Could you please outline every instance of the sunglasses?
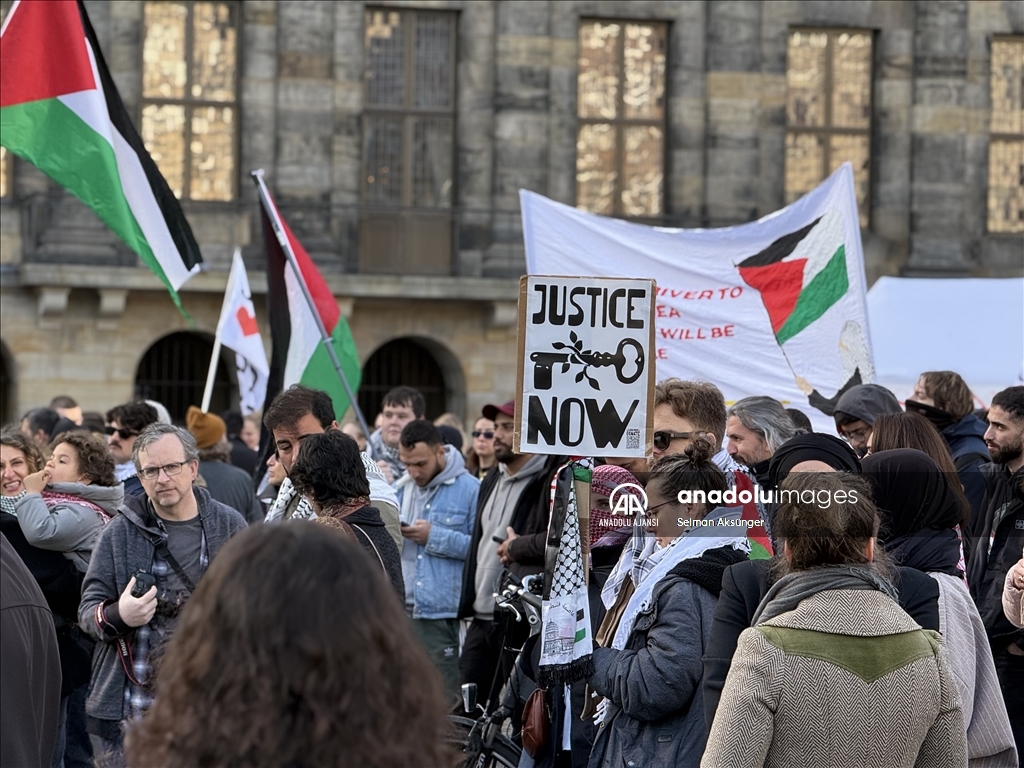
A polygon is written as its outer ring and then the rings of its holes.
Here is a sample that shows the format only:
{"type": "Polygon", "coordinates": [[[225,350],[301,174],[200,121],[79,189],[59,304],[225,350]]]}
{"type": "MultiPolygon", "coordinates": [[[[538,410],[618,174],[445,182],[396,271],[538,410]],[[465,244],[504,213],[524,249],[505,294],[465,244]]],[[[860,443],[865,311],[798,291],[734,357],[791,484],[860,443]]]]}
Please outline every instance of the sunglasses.
{"type": "Polygon", "coordinates": [[[663,451],[668,449],[673,440],[680,439],[688,439],[699,433],[690,432],[655,431],[653,439],[653,445],[658,450],[663,451]]]}
{"type": "Polygon", "coordinates": [[[141,433],[123,428],[117,428],[110,426],[106,426],[104,431],[108,436],[112,436],[116,433],[122,440],[126,440],[132,437],[138,436],[141,433]]]}
{"type": "Polygon", "coordinates": [[[482,437],[488,440],[494,438],[494,432],[490,430],[475,430],[471,433],[473,438],[477,438],[482,437]]]}

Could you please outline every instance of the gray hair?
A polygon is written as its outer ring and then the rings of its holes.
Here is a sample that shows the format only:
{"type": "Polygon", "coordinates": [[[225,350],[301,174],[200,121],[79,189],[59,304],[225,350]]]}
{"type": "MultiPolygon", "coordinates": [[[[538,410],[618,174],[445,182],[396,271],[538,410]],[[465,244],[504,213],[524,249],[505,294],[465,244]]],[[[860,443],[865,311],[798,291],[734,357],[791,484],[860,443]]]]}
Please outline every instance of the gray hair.
{"type": "Polygon", "coordinates": [[[782,444],[795,435],[794,423],[780,402],[772,398],[764,396],[755,396],[742,399],[734,404],[728,411],[729,416],[735,416],[746,428],[759,434],[764,438],[770,451],[774,454],[782,444]]]}
{"type": "Polygon", "coordinates": [[[199,454],[194,437],[186,430],[180,427],[160,422],[156,422],[144,428],[137,437],[132,450],[132,461],[137,471],[141,471],[139,452],[145,450],[165,436],[172,435],[178,439],[184,451],[184,461],[189,462],[198,460],[199,454]]]}

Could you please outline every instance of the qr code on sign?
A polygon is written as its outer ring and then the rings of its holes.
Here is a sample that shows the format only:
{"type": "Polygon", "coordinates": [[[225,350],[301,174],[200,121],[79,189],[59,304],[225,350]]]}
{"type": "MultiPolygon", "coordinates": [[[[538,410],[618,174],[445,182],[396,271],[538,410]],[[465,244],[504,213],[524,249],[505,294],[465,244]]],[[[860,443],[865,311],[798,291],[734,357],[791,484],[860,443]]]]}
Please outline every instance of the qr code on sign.
{"type": "Polygon", "coordinates": [[[633,428],[626,431],[626,449],[638,449],[640,446],[640,440],[641,430],[637,428],[633,428]]]}

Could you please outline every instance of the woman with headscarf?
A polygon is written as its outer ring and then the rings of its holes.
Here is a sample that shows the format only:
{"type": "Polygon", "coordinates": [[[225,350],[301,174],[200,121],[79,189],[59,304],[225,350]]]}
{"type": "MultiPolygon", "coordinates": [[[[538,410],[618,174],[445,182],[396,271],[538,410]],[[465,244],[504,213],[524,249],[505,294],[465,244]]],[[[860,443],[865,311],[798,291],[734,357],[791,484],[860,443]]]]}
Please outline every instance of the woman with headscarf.
{"type": "Polygon", "coordinates": [[[646,488],[648,515],[656,525],[639,557],[628,557],[629,578],[634,590],[625,605],[610,647],[594,647],[594,671],[587,683],[603,700],[598,707],[598,730],[589,761],[590,768],[632,765],[660,765],[696,768],[705,742],[701,689],[702,659],[709,639],[710,622],[726,567],[746,558],[751,546],[739,522],[743,510],[716,506],[715,499],[728,489],[726,477],[711,460],[716,447],[699,439],[688,445],[684,454],[666,457],[653,466],[646,488]],[[679,494],[684,490],[694,496],[689,500],[679,494]]]}
{"type": "Polygon", "coordinates": [[[879,517],[865,482],[855,476],[823,473],[790,475],[782,488],[796,492],[781,503],[778,512],[779,534],[783,541],[782,575],[758,606],[752,626],[742,634],[701,764],[706,768],[806,768],[813,765],[834,768],[962,768],[968,764],[963,713],[941,638],[936,632],[923,629],[895,604],[895,587],[875,556],[879,517]]]}
{"type": "MultiPolygon", "coordinates": [[[[731,567],[724,573],[721,593],[716,607],[711,633],[710,652],[704,659],[705,670],[703,688],[706,726],[710,731],[741,632],[750,627],[757,607],[775,581],[780,561],[778,556],[772,560],[750,560],[731,567]]],[[[812,433],[793,437],[781,446],[773,456],[769,468],[770,483],[776,490],[789,474],[847,472],[860,475],[861,464],[853,449],[843,440],[830,434],[812,433]]],[[[926,629],[938,629],[938,587],[930,578],[910,568],[897,568],[894,574],[899,590],[899,605],[926,629]]],[[[782,552],[781,544],[775,547],[777,554],[782,552]]]]}
{"type": "Polygon", "coordinates": [[[972,768],[1012,765],[1015,757],[1015,744],[983,622],[965,585],[960,567],[960,540],[954,528],[963,517],[961,500],[952,491],[946,476],[927,454],[913,449],[897,449],[872,454],[863,460],[863,473],[872,485],[875,502],[883,519],[878,538],[880,544],[896,564],[926,573],[938,583],[939,631],[943,634],[953,674],[963,706],[967,737],[969,764],[972,768]]]}

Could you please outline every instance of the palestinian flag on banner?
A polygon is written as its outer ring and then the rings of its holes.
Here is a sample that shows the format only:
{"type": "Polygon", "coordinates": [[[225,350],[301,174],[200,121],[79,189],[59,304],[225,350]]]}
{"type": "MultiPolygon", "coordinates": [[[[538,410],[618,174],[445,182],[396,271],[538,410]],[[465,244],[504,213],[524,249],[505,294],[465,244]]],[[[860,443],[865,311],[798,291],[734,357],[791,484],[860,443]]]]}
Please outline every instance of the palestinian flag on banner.
{"type": "Polygon", "coordinates": [[[315,319],[296,276],[275,233],[271,217],[276,214],[287,237],[324,328],[331,337],[334,348],[353,394],[358,390],[361,377],[361,367],[353,337],[333,295],[308,254],[278,212],[268,193],[266,199],[275,210],[268,212],[265,202],[261,207],[263,229],[267,255],[268,309],[272,348],[269,380],[264,407],[264,413],[278,393],[296,383],[328,392],[333,400],[336,417],[340,420],[351,403],[325,347],[315,319]]]}
{"type": "Polygon", "coordinates": [[[198,270],[203,257],[179,204],[143,144],[130,119],[112,79],[83,5],[75,0],[18,0],[12,7],[0,32],[0,144],[37,167],[88,205],[161,279],[180,308],[177,290],[198,270]]]}
{"type": "Polygon", "coordinates": [[[742,280],[760,293],[778,343],[784,344],[817,320],[847,293],[850,284],[847,269],[842,220],[837,210],[833,208],[809,225],[779,238],[762,251],[737,264],[742,280]]]}

